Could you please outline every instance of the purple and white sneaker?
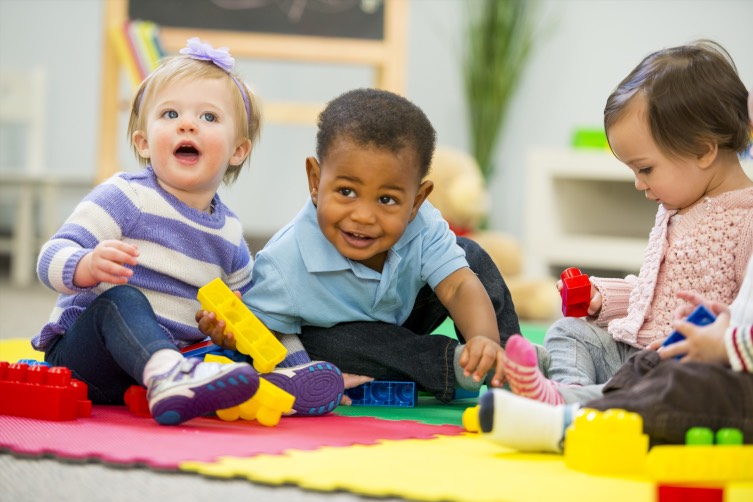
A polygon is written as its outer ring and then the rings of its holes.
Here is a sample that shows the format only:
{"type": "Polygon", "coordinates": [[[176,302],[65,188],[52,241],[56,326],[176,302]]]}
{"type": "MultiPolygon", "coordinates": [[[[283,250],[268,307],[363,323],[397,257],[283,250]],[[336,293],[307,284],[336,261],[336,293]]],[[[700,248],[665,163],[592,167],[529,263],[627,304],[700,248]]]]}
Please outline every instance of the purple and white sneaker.
{"type": "Polygon", "coordinates": [[[166,373],[153,377],[149,383],[147,397],[151,414],[157,422],[163,425],[176,425],[196,417],[205,415],[223,409],[239,405],[254,396],[259,386],[259,375],[253,367],[246,363],[223,364],[212,362],[204,362],[196,358],[185,358],[166,373]]]}
{"type": "Polygon", "coordinates": [[[324,415],[335,409],[339,404],[344,392],[344,381],[340,370],[333,364],[321,361],[316,361],[288,368],[275,368],[272,372],[261,375],[264,379],[291,394],[296,398],[290,415],[308,416],[313,415],[324,415]]]}

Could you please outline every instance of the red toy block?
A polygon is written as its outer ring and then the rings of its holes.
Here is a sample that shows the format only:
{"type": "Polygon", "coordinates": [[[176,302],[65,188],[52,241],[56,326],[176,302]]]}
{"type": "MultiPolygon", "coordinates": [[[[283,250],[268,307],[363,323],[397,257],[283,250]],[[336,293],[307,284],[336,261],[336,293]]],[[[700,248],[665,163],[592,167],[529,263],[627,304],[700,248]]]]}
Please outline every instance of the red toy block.
{"type": "Polygon", "coordinates": [[[43,365],[13,364],[6,362],[0,362],[0,415],[7,415],[57,421],[72,420],[78,417],[86,417],[91,415],[92,403],[87,398],[88,386],[84,383],[71,377],[70,369],[63,367],[48,367],[43,365]]]}
{"type": "Polygon", "coordinates": [[[588,308],[591,298],[591,284],[588,276],[583,274],[578,268],[568,268],[562,272],[561,276],[562,282],[562,288],[560,292],[562,299],[562,311],[564,316],[569,317],[583,317],[588,315],[588,308]]]}
{"type": "Polygon", "coordinates": [[[665,485],[659,484],[657,487],[657,502],[724,502],[724,492],[723,488],[700,487],[694,486],[687,486],[665,485]]]}
{"type": "Polygon", "coordinates": [[[138,385],[133,385],[127,389],[124,395],[124,401],[129,411],[137,415],[145,417],[153,417],[149,409],[147,397],[147,391],[145,387],[138,385]]]}

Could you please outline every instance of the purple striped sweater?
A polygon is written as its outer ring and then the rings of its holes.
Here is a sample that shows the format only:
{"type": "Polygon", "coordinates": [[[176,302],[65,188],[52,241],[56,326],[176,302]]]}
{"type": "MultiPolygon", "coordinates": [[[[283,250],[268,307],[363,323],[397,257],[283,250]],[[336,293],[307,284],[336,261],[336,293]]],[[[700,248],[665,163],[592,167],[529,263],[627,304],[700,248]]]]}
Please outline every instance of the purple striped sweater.
{"type": "Polygon", "coordinates": [[[42,247],[37,264],[37,273],[43,283],[60,294],[48,322],[32,340],[33,347],[41,351],[57,336],[63,335],[76,319],[98,295],[110,288],[112,284],[101,283],[91,288],[78,288],[72,282],[75,269],[81,258],[103,240],[119,240],[136,245],[141,252],[129,284],[141,290],[149,300],[162,327],[179,348],[205,339],[195,323],[195,312],[201,307],[196,298],[198,288],[219,276],[233,290],[244,292],[249,288],[253,261],[246,243],[238,217],[214,195],[212,214],[191,208],[160,187],[151,166],[138,172],[117,174],[92,190],[78,205],[56,234],[42,247]]]}

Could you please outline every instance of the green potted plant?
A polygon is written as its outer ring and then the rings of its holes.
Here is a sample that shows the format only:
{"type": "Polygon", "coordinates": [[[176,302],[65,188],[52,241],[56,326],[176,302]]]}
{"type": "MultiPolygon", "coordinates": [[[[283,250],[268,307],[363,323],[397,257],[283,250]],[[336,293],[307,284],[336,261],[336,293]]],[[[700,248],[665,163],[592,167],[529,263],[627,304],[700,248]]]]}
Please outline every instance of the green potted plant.
{"type": "Polygon", "coordinates": [[[537,0],[467,0],[468,20],[463,61],[463,75],[471,142],[471,151],[483,173],[484,178],[488,183],[494,172],[493,153],[502,131],[508,108],[534,44],[537,0]]]}

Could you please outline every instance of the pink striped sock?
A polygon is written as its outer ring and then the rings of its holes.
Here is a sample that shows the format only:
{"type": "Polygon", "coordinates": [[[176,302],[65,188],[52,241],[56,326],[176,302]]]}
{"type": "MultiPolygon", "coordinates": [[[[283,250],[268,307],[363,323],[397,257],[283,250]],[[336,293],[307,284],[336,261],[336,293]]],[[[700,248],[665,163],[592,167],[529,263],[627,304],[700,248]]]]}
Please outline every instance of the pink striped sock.
{"type": "Polygon", "coordinates": [[[530,342],[520,335],[515,334],[509,338],[505,347],[505,375],[514,394],[542,402],[555,405],[564,403],[564,399],[558,390],[556,382],[547,379],[541,372],[538,367],[536,349],[530,342]]]}

